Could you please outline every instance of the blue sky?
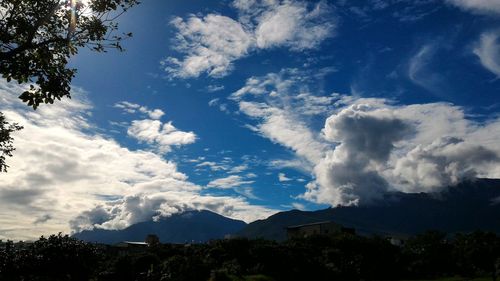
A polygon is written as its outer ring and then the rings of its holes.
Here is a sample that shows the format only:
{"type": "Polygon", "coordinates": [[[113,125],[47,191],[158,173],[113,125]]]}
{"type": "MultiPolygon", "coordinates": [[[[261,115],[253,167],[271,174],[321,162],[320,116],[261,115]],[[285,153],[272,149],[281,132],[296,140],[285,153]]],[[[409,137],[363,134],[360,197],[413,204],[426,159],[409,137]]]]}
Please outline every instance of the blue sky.
{"type": "Polygon", "coordinates": [[[250,1],[158,1],[145,1],[119,18],[120,30],[133,32],[134,36],[123,44],[127,51],[98,54],[83,49],[69,63],[79,71],[73,82],[74,98],[33,112],[16,100],[15,95],[23,86],[1,82],[2,112],[26,127],[16,137],[17,154],[9,160],[10,172],[1,176],[0,238],[29,239],[43,234],[92,228],[120,229],[134,223],[190,209],[207,209],[249,222],[282,210],[296,209],[313,210],[331,206],[373,204],[386,192],[434,192],[469,177],[500,177],[500,99],[500,3],[492,0],[406,0],[328,1],[272,0],[250,1]]]}

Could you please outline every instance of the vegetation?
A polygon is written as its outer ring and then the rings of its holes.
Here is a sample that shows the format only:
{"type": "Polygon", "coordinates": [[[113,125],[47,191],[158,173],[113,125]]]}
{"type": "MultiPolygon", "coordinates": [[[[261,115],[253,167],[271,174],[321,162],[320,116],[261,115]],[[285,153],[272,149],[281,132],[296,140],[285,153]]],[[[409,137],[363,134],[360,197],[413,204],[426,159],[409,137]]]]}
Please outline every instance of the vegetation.
{"type": "Polygon", "coordinates": [[[41,103],[51,103],[64,97],[70,97],[70,83],[75,74],[76,70],[67,68],[68,59],[77,53],[79,48],[86,47],[98,52],[103,52],[110,48],[122,50],[120,42],[132,34],[115,34],[118,28],[116,18],[138,2],[137,0],[70,0],[66,1],[54,0],[35,1],[31,0],[1,0],[0,5],[0,71],[3,77],[9,81],[14,80],[20,83],[31,83],[30,88],[21,94],[20,98],[29,105],[36,109],[41,103]]]}
{"type": "MultiPolygon", "coordinates": [[[[123,50],[121,44],[122,40],[133,35],[129,33],[117,34],[118,26],[116,19],[131,7],[137,4],[139,0],[46,0],[42,1],[32,0],[1,0],[0,5],[0,74],[8,81],[14,80],[21,84],[26,83],[28,88],[19,96],[22,101],[35,109],[42,103],[51,103],[64,97],[70,97],[71,82],[77,69],[67,68],[68,59],[77,53],[80,48],[88,48],[97,52],[104,52],[110,49],[123,50]]],[[[13,150],[11,133],[21,128],[15,124],[9,124],[1,114],[0,138],[0,172],[6,172],[5,156],[10,156],[13,150]]]]}
{"type": "Polygon", "coordinates": [[[233,239],[212,241],[205,244],[158,244],[142,249],[122,248],[84,243],[68,236],[56,235],[41,239],[33,243],[15,243],[9,242],[0,244],[0,280],[164,280],[181,281],[188,280],[233,281],[324,280],[453,280],[494,280],[500,268],[500,238],[494,234],[481,232],[457,235],[449,239],[443,234],[435,232],[428,232],[409,239],[403,246],[394,246],[387,239],[379,237],[364,237],[348,234],[340,234],[332,236],[315,236],[307,238],[290,240],[282,243],[264,240],[233,239]]]}
{"type": "Polygon", "coordinates": [[[6,163],[6,157],[11,157],[12,153],[15,149],[12,144],[13,140],[11,133],[22,129],[22,127],[15,123],[14,124],[10,124],[5,120],[5,116],[0,112],[0,172],[7,172],[8,165],[6,163]]]}

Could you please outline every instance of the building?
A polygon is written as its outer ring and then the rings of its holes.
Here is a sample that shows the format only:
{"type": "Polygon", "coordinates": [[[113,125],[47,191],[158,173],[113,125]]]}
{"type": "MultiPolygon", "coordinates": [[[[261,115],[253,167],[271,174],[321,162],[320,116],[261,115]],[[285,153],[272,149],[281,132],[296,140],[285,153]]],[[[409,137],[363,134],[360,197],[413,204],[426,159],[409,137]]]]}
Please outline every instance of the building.
{"type": "Polygon", "coordinates": [[[120,242],[114,245],[115,247],[124,248],[135,248],[133,249],[140,248],[145,248],[149,245],[145,242],[140,242],[126,241],[122,241],[124,242],[120,242]]]}
{"type": "Polygon", "coordinates": [[[393,234],[391,235],[386,237],[391,244],[395,246],[401,247],[404,246],[409,237],[408,235],[403,235],[393,234]]]}
{"type": "Polygon", "coordinates": [[[298,238],[302,238],[309,237],[315,235],[329,235],[341,233],[346,233],[355,234],[355,230],[352,228],[346,228],[339,224],[333,222],[327,221],[323,221],[325,222],[321,222],[292,226],[286,227],[287,235],[287,239],[298,238]]]}

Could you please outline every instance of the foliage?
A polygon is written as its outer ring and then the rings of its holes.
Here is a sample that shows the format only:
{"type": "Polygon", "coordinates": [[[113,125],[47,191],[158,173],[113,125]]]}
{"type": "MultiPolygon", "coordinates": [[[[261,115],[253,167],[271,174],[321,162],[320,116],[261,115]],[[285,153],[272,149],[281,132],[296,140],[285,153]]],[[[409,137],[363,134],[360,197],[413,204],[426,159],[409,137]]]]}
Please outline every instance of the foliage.
{"type": "Polygon", "coordinates": [[[408,263],[408,270],[410,275],[419,278],[434,278],[440,276],[448,276],[453,271],[452,256],[452,246],[446,238],[446,234],[435,231],[430,231],[416,236],[408,240],[403,249],[403,252],[408,263]]]}
{"type": "Polygon", "coordinates": [[[8,165],[6,163],[6,157],[11,157],[12,153],[15,149],[12,144],[13,140],[11,133],[22,129],[22,127],[15,123],[11,124],[7,122],[4,115],[0,111],[0,172],[7,172],[8,165]]]}
{"type": "Polygon", "coordinates": [[[34,243],[17,243],[7,242],[4,248],[0,250],[0,280],[89,280],[97,266],[101,261],[101,251],[95,246],[75,239],[65,235],[57,234],[46,238],[42,237],[34,243]]]}
{"type": "MultiPolygon", "coordinates": [[[[77,70],[67,67],[69,58],[77,53],[80,48],[88,48],[97,52],[105,52],[109,49],[123,50],[121,43],[123,39],[130,37],[131,33],[118,34],[117,18],[131,7],[139,3],[138,0],[1,0],[0,4],[0,75],[9,82],[14,80],[21,84],[25,83],[29,84],[29,89],[20,94],[20,99],[35,109],[42,103],[51,103],[64,97],[70,97],[71,82],[77,70]]],[[[9,125],[0,114],[0,172],[6,172],[5,156],[10,156],[13,150],[11,132],[21,129],[17,124],[9,125]]]]}
{"type": "Polygon", "coordinates": [[[468,235],[461,234],[457,235],[454,245],[454,259],[460,274],[464,276],[471,277],[477,274],[481,274],[481,275],[490,273],[494,279],[498,273],[496,271],[500,269],[500,241],[496,235],[492,233],[475,232],[468,235]]]}
{"type": "Polygon", "coordinates": [[[206,244],[181,245],[177,244],[162,244],[152,247],[126,249],[108,246],[99,249],[95,245],[83,243],[62,235],[43,238],[31,244],[0,243],[0,280],[83,280],[106,281],[116,280],[145,281],[153,280],[172,281],[208,280],[213,281],[245,281],[256,280],[269,281],[292,280],[407,280],[435,279],[440,280],[461,280],[489,276],[495,278],[493,266],[499,257],[498,247],[500,239],[496,234],[479,232],[468,234],[460,234],[453,238],[437,232],[427,232],[412,238],[402,247],[392,245],[387,239],[380,237],[364,237],[347,234],[327,236],[315,236],[278,243],[274,241],[238,239],[216,240],[206,244]],[[472,263],[464,273],[462,266],[472,263]],[[464,276],[448,279],[457,275],[464,276]]]}
{"type": "Polygon", "coordinates": [[[67,68],[68,59],[77,53],[79,48],[86,47],[98,52],[103,52],[110,48],[122,50],[120,42],[131,34],[116,34],[118,27],[116,21],[117,17],[136,4],[138,0],[46,0],[42,1],[30,0],[1,0],[0,5],[0,72],[7,81],[14,80],[20,83],[30,83],[30,89],[21,94],[20,98],[29,105],[36,109],[41,103],[51,103],[64,97],[70,97],[70,83],[75,74],[76,70],[67,68]]]}

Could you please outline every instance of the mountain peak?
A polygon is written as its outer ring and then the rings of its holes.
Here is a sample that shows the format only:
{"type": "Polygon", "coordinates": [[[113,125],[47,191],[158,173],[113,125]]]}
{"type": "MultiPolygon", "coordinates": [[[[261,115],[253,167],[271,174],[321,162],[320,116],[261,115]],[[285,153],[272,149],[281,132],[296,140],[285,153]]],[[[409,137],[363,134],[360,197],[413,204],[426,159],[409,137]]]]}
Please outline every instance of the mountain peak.
{"type": "Polygon", "coordinates": [[[205,242],[212,239],[220,239],[225,237],[226,235],[233,234],[242,229],[246,224],[245,222],[228,218],[207,210],[191,210],[180,213],[177,213],[170,216],[162,218],[157,221],[147,221],[138,223],[121,230],[110,230],[96,229],[87,231],[83,231],[73,236],[84,241],[112,244],[124,241],[143,241],[148,234],[156,234],[162,243],[196,243],[205,242]]]}
{"type": "Polygon", "coordinates": [[[323,221],[330,221],[338,223],[346,227],[355,228],[357,233],[385,235],[397,233],[411,235],[430,230],[437,230],[449,233],[458,232],[470,232],[476,230],[482,230],[500,233],[500,204],[496,203],[500,195],[500,179],[478,179],[465,181],[453,186],[445,188],[439,193],[406,193],[396,192],[388,193],[383,200],[371,205],[334,207],[316,211],[301,211],[295,210],[278,213],[266,219],[251,223],[240,232],[241,236],[252,238],[258,237],[277,240],[282,240],[286,238],[284,227],[323,221]]]}

